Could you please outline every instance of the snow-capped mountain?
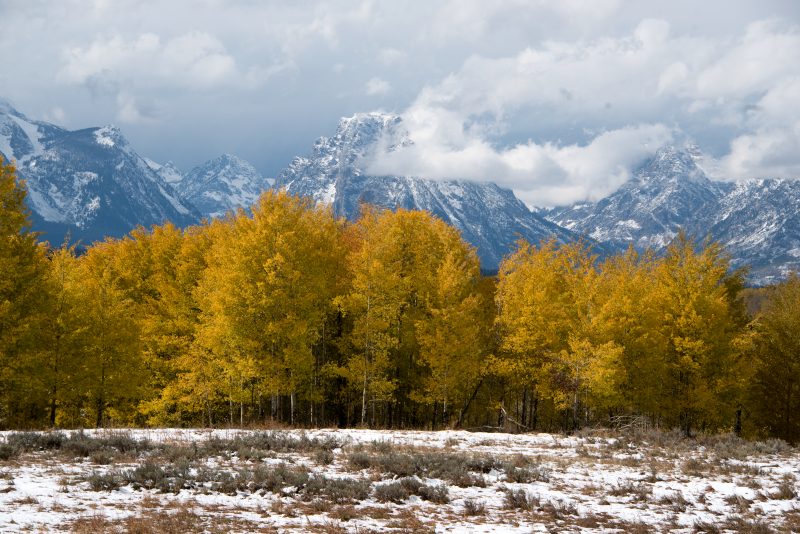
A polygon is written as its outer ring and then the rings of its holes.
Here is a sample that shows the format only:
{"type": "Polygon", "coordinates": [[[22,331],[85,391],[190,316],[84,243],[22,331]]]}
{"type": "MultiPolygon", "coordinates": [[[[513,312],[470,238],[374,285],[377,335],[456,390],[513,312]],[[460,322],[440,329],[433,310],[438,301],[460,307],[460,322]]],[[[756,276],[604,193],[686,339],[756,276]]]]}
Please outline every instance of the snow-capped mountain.
{"type": "Polygon", "coordinates": [[[252,206],[264,190],[270,187],[271,181],[261,176],[251,164],[235,156],[225,154],[193,169],[179,179],[174,181],[176,189],[183,200],[195,206],[204,217],[214,218],[223,216],[227,212],[252,206]]]}
{"type": "Polygon", "coordinates": [[[361,202],[391,209],[401,208],[426,210],[459,229],[466,240],[477,247],[483,268],[490,270],[497,268],[503,256],[513,249],[515,241],[521,237],[535,244],[554,235],[561,242],[578,239],[575,234],[558,226],[531,212],[511,191],[490,183],[479,183],[464,181],[444,181],[410,177],[366,175],[363,169],[362,161],[385,136],[395,140],[395,145],[413,142],[405,134],[400,116],[381,113],[365,113],[342,119],[334,136],[320,138],[314,145],[310,155],[296,158],[279,175],[274,186],[286,188],[288,192],[332,204],[335,214],[352,219],[357,218],[361,202]]]}
{"type": "Polygon", "coordinates": [[[764,179],[747,181],[734,185],[726,195],[706,207],[707,215],[698,219],[694,225],[687,224],[687,228],[695,235],[708,235],[723,244],[733,257],[733,263],[738,266],[747,266],[750,271],[750,279],[759,284],[771,283],[784,279],[791,271],[800,272],[800,182],[793,180],[764,179]]]}
{"type": "Polygon", "coordinates": [[[731,188],[731,184],[711,181],[697,165],[700,155],[693,147],[678,149],[674,147],[665,147],[657,152],[655,156],[634,172],[632,178],[611,195],[595,203],[585,202],[553,209],[546,214],[547,218],[564,227],[622,248],[631,243],[638,247],[660,248],[668,244],[677,234],[680,229],[704,214],[702,208],[722,197],[731,188]]]}
{"type": "Polygon", "coordinates": [[[786,180],[752,180],[736,184],[710,180],[697,163],[703,158],[695,148],[665,147],[636,171],[631,179],[614,193],[595,203],[583,202],[546,211],[546,217],[557,224],[620,248],[632,244],[638,248],[650,247],[659,250],[666,246],[681,228],[697,239],[710,238],[721,243],[732,257],[733,265],[750,267],[750,280],[755,283],[768,283],[783,277],[790,271],[800,268],[800,183],[786,180]]]}
{"type": "Polygon", "coordinates": [[[58,245],[68,233],[72,240],[88,242],[110,236],[122,236],[138,225],[148,226],[169,220],[178,225],[186,225],[198,221],[199,215],[195,209],[180,199],[175,190],[136,153],[118,129],[112,126],[69,131],[48,123],[29,119],[4,101],[0,105],[0,151],[6,159],[15,162],[18,174],[26,180],[28,192],[27,202],[32,211],[34,229],[43,233],[43,238],[58,245]]]}

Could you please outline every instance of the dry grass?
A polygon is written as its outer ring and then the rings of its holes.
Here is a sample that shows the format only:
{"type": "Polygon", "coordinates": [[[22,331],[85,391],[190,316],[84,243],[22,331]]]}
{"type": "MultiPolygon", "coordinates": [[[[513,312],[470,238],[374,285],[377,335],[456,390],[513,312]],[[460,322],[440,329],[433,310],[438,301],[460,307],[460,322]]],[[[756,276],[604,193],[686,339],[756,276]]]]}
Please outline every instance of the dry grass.
{"type": "Polygon", "coordinates": [[[121,432],[97,437],[51,433],[23,433],[8,442],[13,457],[0,463],[0,505],[33,506],[35,510],[84,516],[68,525],[74,532],[189,532],[268,531],[277,524],[287,531],[340,532],[369,532],[371,528],[401,532],[431,532],[435,523],[469,531],[469,525],[513,524],[525,529],[540,522],[553,532],[596,531],[647,532],[686,528],[686,513],[701,518],[689,524],[694,532],[800,532],[800,517],[797,479],[779,474],[780,459],[796,453],[780,442],[748,443],[728,435],[687,440],[675,433],[592,434],[577,438],[555,437],[527,449],[512,439],[471,440],[469,436],[439,440],[439,445],[397,443],[386,439],[357,443],[323,433],[311,435],[301,432],[258,432],[238,434],[229,439],[215,437],[193,442],[157,443],[121,432]],[[15,484],[16,473],[33,465],[53,475],[59,489],[59,502],[15,484]],[[108,519],[106,511],[130,511],[130,502],[120,499],[122,487],[138,501],[135,514],[123,519],[108,519]],[[613,504],[635,510],[640,523],[617,520],[605,507],[613,504]],[[212,496],[219,504],[202,504],[174,497],[177,492],[212,496]],[[711,522],[707,513],[722,502],[725,510],[711,522]],[[75,495],[86,495],[91,488],[90,498],[74,503],[75,495]],[[235,519],[247,511],[251,520],[235,519]],[[498,452],[480,449],[495,445],[498,452]],[[774,510],[790,510],[779,517],[774,510]]]}
{"type": "MultiPolygon", "coordinates": [[[[234,530],[255,531],[258,527],[252,523],[223,516],[201,516],[187,510],[183,509],[178,511],[156,510],[150,510],[122,519],[112,520],[97,514],[83,517],[73,522],[69,527],[70,531],[79,534],[115,533],[136,534],[184,534],[194,532],[204,532],[214,534],[221,534],[230,532],[234,530]]],[[[259,532],[266,532],[262,527],[259,532]]]]}

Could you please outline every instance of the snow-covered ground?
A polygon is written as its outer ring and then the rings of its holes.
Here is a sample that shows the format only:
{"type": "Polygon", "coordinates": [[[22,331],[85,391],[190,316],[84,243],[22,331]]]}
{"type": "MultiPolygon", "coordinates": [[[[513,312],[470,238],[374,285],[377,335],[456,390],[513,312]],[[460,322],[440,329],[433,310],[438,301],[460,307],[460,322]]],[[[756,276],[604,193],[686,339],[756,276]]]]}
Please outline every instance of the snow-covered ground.
{"type": "Polygon", "coordinates": [[[148,430],[85,431],[84,437],[61,438],[57,445],[30,445],[33,436],[0,432],[0,470],[0,531],[160,531],[258,531],[381,532],[404,531],[469,532],[725,532],[796,532],[800,527],[800,503],[797,476],[800,471],[800,451],[775,442],[755,444],[728,437],[692,441],[657,433],[636,437],[605,432],[572,437],[544,434],[354,430],[279,431],[158,429],[148,430]],[[281,469],[303,480],[283,487],[263,481],[281,469]],[[337,479],[347,479],[352,485],[336,486],[337,479]],[[144,465],[157,476],[141,474],[144,465]]]}

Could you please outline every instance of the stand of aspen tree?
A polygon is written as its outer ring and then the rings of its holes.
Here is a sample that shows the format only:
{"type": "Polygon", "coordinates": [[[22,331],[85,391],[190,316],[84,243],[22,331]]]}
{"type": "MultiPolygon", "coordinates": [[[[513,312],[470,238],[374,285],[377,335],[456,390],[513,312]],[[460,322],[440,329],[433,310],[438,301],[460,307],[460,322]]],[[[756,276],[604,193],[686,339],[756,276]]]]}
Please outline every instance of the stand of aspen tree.
{"type": "Polygon", "coordinates": [[[664,428],[680,428],[686,433],[730,430],[750,436],[775,436],[796,442],[800,436],[800,283],[795,276],[772,288],[743,290],[743,272],[732,272],[725,252],[714,243],[697,244],[680,234],[663,254],[632,251],[600,259],[584,244],[520,243],[494,276],[482,276],[475,250],[454,229],[424,211],[383,211],[364,206],[358,222],[336,220],[330,209],[279,191],[267,191],[252,209],[184,230],[166,224],[93,244],[77,253],[74,247],[41,245],[30,229],[23,184],[16,180],[12,166],[0,164],[0,428],[148,425],[227,425],[364,426],[393,428],[504,427],[519,430],[571,430],[633,417],[664,428]],[[747,313],[744,296],[759,304],[757,313],[747,313]]]}

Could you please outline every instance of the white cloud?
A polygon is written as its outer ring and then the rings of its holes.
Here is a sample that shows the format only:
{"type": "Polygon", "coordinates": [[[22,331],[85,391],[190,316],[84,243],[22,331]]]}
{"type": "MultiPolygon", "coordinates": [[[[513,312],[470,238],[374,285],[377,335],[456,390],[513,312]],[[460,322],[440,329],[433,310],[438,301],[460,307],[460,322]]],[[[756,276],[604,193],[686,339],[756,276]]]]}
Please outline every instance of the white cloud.
{"type": "Polygon", "coordinates": [[[561,145],[549,142],[540,144],[531,141],[506,148],[497,148],[468,129],[454,116],[432,114],[427,110],[413,110],[405,115],[411,126],[413,143],[397,148],[396,139],[389,139],[365,160],[366,172],[377,175],[419,176],[436,179],[461,179],[477,181],[492,181],[515,190],[519,197],[528,204],[538,206],[563,204],[582,199],[597,200],[612,192],[629,178],[629,169],[662,146],[672,141],[672,132],[665,125],[649,124],[627,127],[599,134],[588,144],[561,145]],[[392,150],[383,150],[391,145],[395,145],[392,150]]]}
{"type": "Polygon", "coordinates": [[[391,89],[390,83],[383,79],[376,77],[372,77],[366,84],[365,89],[365,93],[370,96],[387,94],[391,89]]]}
{"type": "Polygon", "coordinates": [[[58,74],[58,80],[70,84],[84,84],[93,79],[99,78],[134,85],[143,83],[163,87],[203,88],[218,85],[236,84],[240,81],[234,58],[228,54],[220,41],[212,35],[200,32],[190,32],[163,42],[157,34],[145,33],[131,39],[126,39],[120,35],[97,39],[87,47],[74,47],[65,51],[63,65],[58,74]]]}
{"type": "Polygon", "coordinates": [[[506,57],[490,58],[472,55],[459,69],[436,84],[425,87],[402,116],[413,144],[390,150],[377,150],[368,161],[371,173],[496,181],[512,188],[529,203],[543,205],[601,198],[626,181],[630,167],[675,137],[690,137],[711,125],[741,132],[731,137],[730,152],[712,165],[719,177],[740,178],[769,175],[800,177],[800,66],[800,33],[797,28],[766,21],[750,24],[742,37],[723,41],[676,34],[664,20],[642,20],[628,36],[571,42],[550,41],[506,57]],[[531,119],[529,131],[551,135],[570,123],[576,126],[571,142],[555,139],[504,144],[501,136],[511,128],[522,129],[518,116],[531,119]]]}
{"type": "Polygon", "coordinates": [[[726,48],[722,54],[698,73],[693,89],[693,96],[698,99],[705,98],[712,99],[724,97],[729,98],[742,98],[759,91],[770,89],[779,80],[787,76],[797,75],[800,68],[800,34],[797,27],[792,27],[774,20],[752,22],[748,27],[743,37],[730,48],[726,48]]]}
{"type": "Polygon", "coordinates": [[[57,106],[53,106],[50,110],[46,112],[44,116],[44,120],[50,122],[57,124],[62,125],[66,122],[67,117],[66,113],[63,108],[57,106]]]}
{"type": "MultiPolygon", "coordinates": [[[[392,82],[382,104],[402,110],[428,111],[439,126],[416,126],[434,131],[438,145],[461,165],[456,153],[479,164],[494,159],[498,175],[533,159],[529,146],[588,147],[604,132],[644,132],[659,124],[712,150],[726,176],[796,171],[792,141],[797,121],[786,106],[793,105],[777,89],[799,74],[798,6],[790,0],[743,0],[733,5],[727,0],[433,0],[413,3],[366,0],[305,0],[301,2],[259,2],[251,0],[91,0],[1,0],[4,26],[0,36],[0,56],[5,60],[0,92],[33,116],[51,116],[55,101],[63,109],[67,127],[80,128],[114,120],[130,122],[125,131],[139,151],[189,167],[222,150],[240,153],[269,175],[279,172],[294,155],[305,153],[315,138],[328,132],[339,116],[371,109],[378,97],[365,85],[372,76],[392,82]]],[[[562,169],[558,157],[550,175],[562,177],[563,198],[597,194],[567,179],[578,171],[562,169]]],[[[507,183],[523,183],[518,170],[507,183]]],[[[597,181],[597,191],[606,191],[606,185],[597,181]]]]}
{"type": "Polygon", "coordinates": [[[116,118],[121,122],[131,124],[155,122],[161,115],[153,105],[143,106],[139,103],[135,97],[124,91],[117,94],[117,101],[118,109],[116,118]]]}
{"type": "Polygon", "coordinates": [[[772,88],[754,106],[743,113],[748,132],[736,137],[731,141],[729,153],[713,163],[713,172],[720,179],[742,179],[754,177],[784,177],[800,179],[800,76],[785,79],[772,88]]]}

